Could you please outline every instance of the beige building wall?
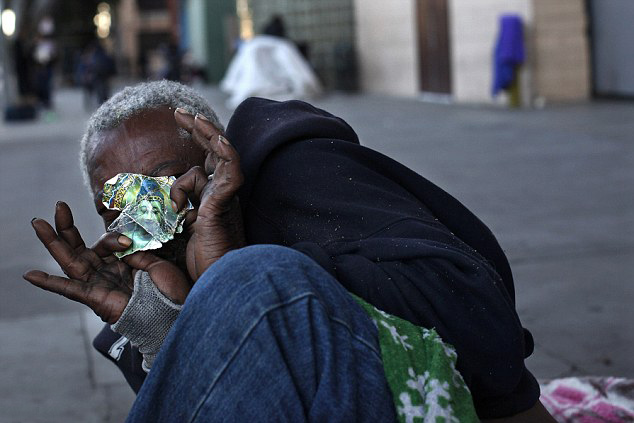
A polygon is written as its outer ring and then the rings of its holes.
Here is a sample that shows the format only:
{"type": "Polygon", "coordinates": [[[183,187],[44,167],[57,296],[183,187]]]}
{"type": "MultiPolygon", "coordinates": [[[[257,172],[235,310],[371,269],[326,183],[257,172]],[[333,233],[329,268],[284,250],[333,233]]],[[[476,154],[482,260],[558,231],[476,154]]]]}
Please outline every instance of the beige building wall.
{"type": "MultiPolygon", "coordinates": [[[[493,77],[493,56],[499,28],[499,16],[506,13],[512,13],[521,16],[525,24],[525,38],[528,42],[533,17],[530,0],[450,0],[449,7],[449,22],[451,47],[452,89],[455,102],[475,102],[480,103],[493,101],[491,94],[493,77]]],[[[525,105],[530,101],[531,81],[530,70],[525,66],[521,73],[520,80],[522,101],[525,105]]],[[[527,55],[530,55],[530,43],[527,47],[527,55]]]]}
{"type": "Polygon", "coordinates": [[[407,96],[413,96],[418,94],[419,84],[418,80],[417,37],[415,15],[415,0],[392,0],[387,2],[377,1],[354,0],[357,49],[360,67],[361,88],[367,92],[407,96]]]}
{"type": "MultiPolygon", "coordinates": [[[[584,0],[448,0],[452,97],[454,101],[464,103],[478,103],[507,102],[503,94],[494,99],[491,94],[494,68],[493,55],[499,29],[499,16],[505,13],[520,14],[525,24],[525,36],[527,60],[520,73],[520,89],[522,104],[526,106],[550,101],[583,100],[588,98],[590,93],[590,66],[584,0]]],[[[416,0],[395,0],[388,2],[371,2],[355,0],[356,39],[360,65],[362,90],[371,92],[414,97],[419,95],[416,0]]]]}
{"type": "Polygon", "coordinates": [[[533,0],[534,16],[534,52],[532,66],[534,70],[534,94],[537,99],[542,98],[547,101],[558,101],[581,100],[589,98],[591,89],[590,72],[589,43],[586,33],[587,19],[583,0],[533,0]]]}
{"type": "MultiPolygon", "coordinates": [[[[121,0],[117,6],[117,15],[118,25],[117,25],[119,45],[117,47],[117,53],[123,62],[126,72],[136,76],[139,74],[138,58],[140,53],[139,36],[140,32],[158,32],[169,33],[171,30],[170,16],[167,10],[162,10],[147,12],[139,10],[136,0],[121,0]]],[[[147,58],[151,61],[156,54],[147,58]]],[[[153,66],[150,62],[148,66],[153,66]]]]}
{"type": "Polygon", "coordinates": [[[135,0],[123,0],[118,4],[117,15],[119,23],[118,27],[120,43],[119,49],[126,66],[129,72],[134,75],[138,74],[137,58],[139,53],[139,49],[137,36],[139,29],[139,14],[135,0]]]}

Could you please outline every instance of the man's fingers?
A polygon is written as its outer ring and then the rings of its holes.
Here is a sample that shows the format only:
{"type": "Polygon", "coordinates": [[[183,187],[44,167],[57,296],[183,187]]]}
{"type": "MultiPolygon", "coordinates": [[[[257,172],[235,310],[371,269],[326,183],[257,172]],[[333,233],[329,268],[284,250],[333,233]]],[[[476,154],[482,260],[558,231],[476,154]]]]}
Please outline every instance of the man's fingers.
{"type": "Polygon", "coordinates": [[[208,119],[201,115],[195,115],[194,128],[192,134],[193,139],[207,151],[212,151],[216,162],[223,160],[228,161],[239,159],[239,155],[227,139],[208,119]]]}
{"type": "Polygon", "coordinates": [[[23,278],[32,284],[45,290],[59,294],[71,300],[79,302],[89,307],[106,322],[113,323],[117,321],[129,300],[130,294],[85,283],[71,278],[71,279],[48,274],[44,272],[36,270],[32,270],[24,273],[23,278]]]}
{"type": "Polygon", "coordinates": [[[194,115],[181,108],[177,108],[174,114],[175,120],[178,126],[184,129],[191,134],[193,130],[194,126],[194,115]]]}
{"type": "Polygon", "coordinates": [[[208,200],[218,205],[223,206],[232,200],[238,190],[242,186],[244,179],[240,165],[240,160],[237,152],[222,135],[221,135],[216,147],[223,159],[219,161],[216,167],[211,186],[211,196],[208,200]]]}
{"type": "Polygon", "coordinates": [[[122,252],[129,248],[132,243],[132,240],[124,235],[116,232],[106,232],[99,238],[91,248],[92,251],[101,259],[111,256],[115,252],[122,252]]]}
{"type": "Polygon", "coordinates": [[[221,130],[215,127],[215,125],[206,117],[200,114],[194,115],[181,108],[177,108],[174,114],[177,125],[191,134],[196,142],[207,152],[211,152],[210,140],[220,134],[221,130]]]}
{"type": "Polygon", "coordinates": [[[199,114],[194,116],[178,108],[175,114],[176,122],[192,134],[192,139],[204,149],[207,153],[204,172],[199,168],[194,168],[177,180],[172,187],[171,192],[172,199],[179,210],[185,206],[187,197],[192,197],[200,199],[201,205],[205,203],[205,208],[216,212],[228,207],[236,193],[242,184],[244,178],[240,166],[240,159],[238,153],[220,131],[205,117],[199,114]],[[206,176],[213,171],[213,180],[209,185],[206,176]]]}
{"type": "Polygon", "coordinates": [[[206,153],[205,166],[205,170],[207,174],[213,174],[218,158],[214,152],[213,143],[217,138],[221,131],[212,124],[205,116],[198,114],[194,116],[185,110],[178,107],[174,114],[177,125],[184,129],[191,134],[193,141],[197,143],[206,153]]]}
{"type": "Polygon", "coordinates": [[[202,191],[205,186],[208,182],[208,176],[200,166],[195,166],[175,180],[170,190],[170,195],[171,199],[176,205],[175,209],[180,210],[185,207],[189,198],[192,198],[195,202],[199,202],[202,191]]]}
{"type": "Polygon", "coordinates": [[[55,227],[58,235],[72,248],[82,250],[85,248],[85,244],[78,230],[74,225],[72,213],[69,207],[66,203],[60,201],[56,203],[55,212],[55,227]]]}
{"type": "Polygon", "coordinates": [[[69,299],[85,304],[88,302],[88,290],[86,289],[86,285],[76,280],[66,278],[48,274],[44,272],[36,270],[27,271],[23,276],[23,278],[32,284],[48,291],[59,294],[69,299]]]}
{"type": "Polygon", "coordinates": [[[184,222],[183,223],[183,227],[187,232],[190,236],[194,233],[195,229],[192,225],[197,220],[198,214],[198,209],[196,208],[194,209],[189,211],[185,216],[184,222]]]}
{"type": "Polygon", "coordinates": [[[90,273],[99,267],[102,263],[101,257],[105,257],[112,254],[113,251],[121,251],[121,246],[117,250],[112,249],[106,254],[97,249],[102,255],[100,256],[93,250],[86,248],[74,250],[64,239],[59,236],[48,222],[42,219],[34,219],[30,222],[37,236],[53,258],[59,265],[64,273],[71,278],[83,281],[87,279],[90,273]]]}
{"type": "Polygon", "coordinates": [[[60,241],[55,231],[47,221],[38,218],[34,218],[31,222],[31,224],[34,229],[39,240],[46,246],[52,243],[58,241],[63,242],[65,241],[60,241]]]}
{"type": "MultiPolygon", "coordinates": [[[[31,223],[38,237],[50,254],[60,266],[64,273],[72,278],[80,280],[85,280],[90,271],[98,264],[89,254],[81,254],[74,250],[66,241],[59,237],[49,223],[42,219],[33,219],[31,223]]],[[[84,249],[84,253],[90,250],[84,249]]]]}
{"type": "Polygon", "coordinates": [[[150,277],[160,292],[165,295],[177,304],[183,304],[191,287],[189,282],[181,271],[173,264],[151,253],[142,251],[124,257],[123,261],[130,266],[137,269],[148,272],[150,277]]]}
{"type": "Polygon", "coordinates": [[[96,270],[102,263],[102,259],[111,255],[116,251],[123,251],[130,245],[131,241],[123,236],[124,240],[116,241],[120,234],[107,234],[101,237],[91,249],[86,248],[85,244],[78,230],[74,225],[72,213],[69,207],[66,203],[60,201],[56,205],[55,220],[55,224],[58,237],[67,243],[69,247],[73,249],[76,257],[81,257],[90,264],[96,270]]]}
{"type": "Polygon", "coordinates": [[[129,255],[122,258],[123,261],[132,268],[144,271],[148,271],[151,266],[161,260],[159,257],[151,253],[144,251],[139,251],[129,255]]]}
{"type": "Polygon", "coordinates": [[[205,163],[205,170],[208,175],[214,172],[217,164],[220,160],[230,161],[240,157],[223,135],[221,130],[216,127],[208,118],[200,114],[193,115],[180,108],[175,111],[175,118],[178,125],[186,130],[192,135],[192,139],[208,154],[205,163]]]}
{"type": "Polygon", "coordinates": [[[221,133],[208,118],[200,114],[197,114],[194,119],[194,125],[192,133],[192,137],[195,142],[200,145],[201,148],[208,152],[214,151],[214,142],[217,141],[218,137],[221,133]]]}

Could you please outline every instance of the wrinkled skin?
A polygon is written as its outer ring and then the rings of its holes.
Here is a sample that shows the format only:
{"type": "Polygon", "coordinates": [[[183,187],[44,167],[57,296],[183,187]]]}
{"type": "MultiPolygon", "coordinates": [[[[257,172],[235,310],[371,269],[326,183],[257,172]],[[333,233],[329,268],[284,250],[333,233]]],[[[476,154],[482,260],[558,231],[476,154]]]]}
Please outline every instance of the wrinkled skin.
{"type": "Polygon", "coordinates": [[[74,224],[70,208],[64,202],[58,202],[55,209],[55,229],[43,219],[33,219],[32,225],[38,237],[67,277],[54,276],[38,270],[32,270],[24,274],[25,279],[35,285],[87,305],[105,322],[114,323],[119,319],[131,296],[134,275],[137,270],[147,271],[161,292],[178,304],[183,304],[192,285],[204,271],[228,251],[244,246],[242,219],[236,194],[243,181],[237,152],[215,127],[201,115],[194,116],[182,111],[164,107],[133,116],[114,129],[100,133],[98,145],[89,155],[88,169],[96,208],[107,228],[118,215],[119,211],[109,210],[101,203],[101,191],[105,182],[120,172],[128,172],[154,176],[166,176],[173,175],[178,177],[171,189],[171,198],[178,209],[184,208],[188,197],[196,207],[186,215],[184,232],[159,250],[138,252],[119,260],[112,253],[126,249],[132,241],[117,233],[106,233],[89,249],[74,224]],[[189,132],[194,142],[182,140],[178,132],[179,127],[189,132]],[[213,173],[213,181],[207,178],[213,173]]]}

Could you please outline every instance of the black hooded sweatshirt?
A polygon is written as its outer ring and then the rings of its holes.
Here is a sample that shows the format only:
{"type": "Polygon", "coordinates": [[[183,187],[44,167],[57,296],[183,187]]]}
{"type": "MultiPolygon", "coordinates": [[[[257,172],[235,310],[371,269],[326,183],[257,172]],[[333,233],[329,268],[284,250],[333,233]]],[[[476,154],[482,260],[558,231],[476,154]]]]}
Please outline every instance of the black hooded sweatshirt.
{"type": "MultiPolygon", "coordinates": [[[[532,353],[533,343],[530,333],[522,328],[515,307],[513,279],[507,258],[490,230],[455,198],[413,171],[382,154],[360,145],[354,130],[341,119],[301,101],[278,102],[250,97],[235,110],[225,133],[240,155],[245,181],[239,193],[248,244],[280,244],[302,251],[334,276],[345,288],[385,312],[399,316],[417,325],[435,329],[444,340],[454,346],[458,355],[457,366],[470,389],[480,418],[493,418],[509,416],[530,408],[539,399],[539,386],[523,362],[532,353]]],[[[125,351],[117,363],[134,389],[138,391],[144,375],[140,367],[140,358],[132,351],[125,351]]],[[[108,350],[118,336],[105,329],[95,341],[95,346],[109,358],[108,350]]]]}

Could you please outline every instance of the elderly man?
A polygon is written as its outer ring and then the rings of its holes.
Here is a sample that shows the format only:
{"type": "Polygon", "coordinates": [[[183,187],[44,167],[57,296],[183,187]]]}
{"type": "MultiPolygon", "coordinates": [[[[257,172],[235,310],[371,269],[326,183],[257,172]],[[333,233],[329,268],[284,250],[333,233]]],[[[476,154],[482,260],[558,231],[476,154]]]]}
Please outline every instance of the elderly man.
{"type": "MultiPolygon", "coordinates": [[[[539,402],[539,385],[523,364],[533,347],[531,335],[521,326],[514,307],[513,279],[506,257],[489,229],[453,197],[397,162],[360,145],[355,133],[343,120],[300,101],[278,102],[254,98],[246,100],[235,112],[225,133],[207,102],[186,86],[164,80],[126,88],[97,109],[82,140],[81,163],[97,209],[107,229],[120,213],[106,208],[101,198],[104,184],[119,173],[178,177],[170,189],[174,210],[183,210],[189,198],[195,207],[186,214],[185,231],[156,251],[138,251],[119,260],[112,254],[126,250],[132,241],[117,232],[106,232],[91,249],[85,246],[66,203],[57,203],[54,228],[41,218],[31,221],[37,235],[68,278],[33,270],[23,276],[33,284],[87,305],[108,324],[95,341],[95,347],[119,366],[138,396],[128,421],[413,421],[440,411],[450,422],[457,419],[447,402],[449,385],[465,382],[479,418],[506,421],[553,421],[539,402]],[[384,325],[407,352],[412,340],[375,316],[420,326],[425,339],[433,328],[449,357],[455,348],[458,374],[440,391],[410,370],[409,386],[419,387],[426,406],[412,404],[409,396],[395,392],[380,333],[384,325]]],[[[466,410],[462,421],[474,421],[466,410]]]]}

